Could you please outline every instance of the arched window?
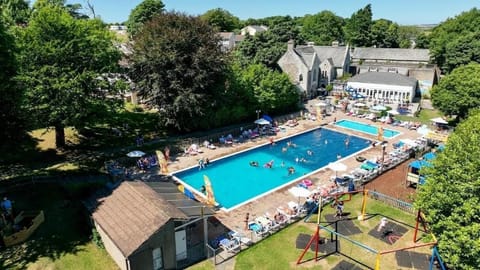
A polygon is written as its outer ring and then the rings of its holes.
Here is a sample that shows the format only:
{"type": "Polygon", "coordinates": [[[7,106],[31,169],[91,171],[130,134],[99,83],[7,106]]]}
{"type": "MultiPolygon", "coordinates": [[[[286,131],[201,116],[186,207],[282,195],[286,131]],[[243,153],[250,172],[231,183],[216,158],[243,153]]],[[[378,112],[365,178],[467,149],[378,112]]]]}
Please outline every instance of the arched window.
{"type": "Polygon", "coordinates": [[[301,74],[300,73],[298,78],[299,82],[303,81],[303,75],[301,74]]]}

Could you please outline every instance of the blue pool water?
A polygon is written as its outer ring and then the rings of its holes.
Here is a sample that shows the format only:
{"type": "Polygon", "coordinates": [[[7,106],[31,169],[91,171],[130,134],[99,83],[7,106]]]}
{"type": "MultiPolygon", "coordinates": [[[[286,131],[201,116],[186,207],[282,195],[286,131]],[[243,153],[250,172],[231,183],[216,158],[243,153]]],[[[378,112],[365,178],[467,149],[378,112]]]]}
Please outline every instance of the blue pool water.
{"type": "Polygon", "coordinates": [[[273,146],[269,144],[214,161],[206,168],[201,170],[197,167],[175,173],[173,175],[189,186],[199,191],[204,183],[203,175],[209,176],[216,201],[226,210],[230,210],[253,199],[258,196],[292,182],[296,179],[319,169],[338,159],[337,155],[345,157],[369,147],[371,141],[358,137],[349,135],[326,129],[318,129],[278,141],[273,146]],[[264,164],[272,160],[274,161],[273,168],[265,168],[264,164]],[[291,165],[296,170],[293,175],[288,175],[288,169],[291,165]],[[256,161],[260,163],[258,167],[249,166],[251,161],[256,161]],[[297,158],[307,160],[303,162],[296,162],[297,158]],[[312,150],[313,155],[308,155],[307,150],[312,150]],[[289,140],[294,146],[287,147],[289,140]],[[347,148],[345,141],[348,137],[349,143],[347,148]],[[287,148],[285,152],[281,148],[287,148]]]}
{"type": "MultiPolygon", "coordinates": [[[[381,124],[382,123],[376,124],[371,124],[373,125],[365,124],[360,122],[356,122],[348,120],[340,120],[335,123],[335,125],[345,128],[350,129],[357,131],[358,131],[372,135],[378,135],[378,128],[381,124]]],[[[391,138],[396,136],[401,133],[399,132],[394,130],[386,129],[384,127],[384,132],[383,137],[386,138],[391,138]]]]}

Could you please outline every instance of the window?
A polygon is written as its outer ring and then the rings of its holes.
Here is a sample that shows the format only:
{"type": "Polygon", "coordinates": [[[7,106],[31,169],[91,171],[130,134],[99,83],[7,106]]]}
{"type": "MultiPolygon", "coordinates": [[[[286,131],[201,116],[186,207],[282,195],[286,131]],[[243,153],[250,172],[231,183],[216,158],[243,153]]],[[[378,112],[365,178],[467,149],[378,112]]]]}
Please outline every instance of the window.
{"type": "Polygon", "coordinates": [[[153,268],[154,270],[158,270],[163,269],[163,264],[162,253],[161,248],[156,248],[152,251],[153,263],[153,268]]]}
{"type": "Polygon", "coordinates": [[[301,73],[299,76],[299,80],[300,82],[303,81],[303,76],[301,73]]]}

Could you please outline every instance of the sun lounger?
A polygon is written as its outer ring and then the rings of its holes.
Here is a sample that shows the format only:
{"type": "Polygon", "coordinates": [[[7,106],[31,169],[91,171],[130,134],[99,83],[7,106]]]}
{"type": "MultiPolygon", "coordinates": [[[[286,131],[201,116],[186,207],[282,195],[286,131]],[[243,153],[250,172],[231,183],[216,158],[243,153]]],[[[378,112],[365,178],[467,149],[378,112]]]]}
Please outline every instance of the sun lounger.
{"type": "Polygon", "coordinates": [[[235,251],[240,249],[240,243],[238,240],[234,239],[229,239],[225,238],[221,240],[220,239],[219,246],[228,252],[235,252],[235,251]]]}
{"type": "Polygon", "coordinates": [[[268,228],[265,228],[260,224],[258,222],[252,221],[253,222],[249,222],[248,225],[249,230],[253,231],[254,232],[256,236],[261,238],[265,236],[268,232],[268,228]]]}
{"type": "Polygon", "coordinates": [[[253,244],[253,241],[249,238],[244,235],[244,234],[234,231],[230,231],[228,234],[231,240],[235,239],[242,244],[247,246],[253,244]]]}

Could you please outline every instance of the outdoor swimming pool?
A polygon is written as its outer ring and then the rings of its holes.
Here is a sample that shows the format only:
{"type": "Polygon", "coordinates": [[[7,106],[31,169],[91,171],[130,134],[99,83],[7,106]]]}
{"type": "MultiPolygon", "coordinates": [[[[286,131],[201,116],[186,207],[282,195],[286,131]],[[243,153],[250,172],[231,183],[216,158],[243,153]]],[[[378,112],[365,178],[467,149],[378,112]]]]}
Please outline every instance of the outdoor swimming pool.
{"type": "Polygon", "coordinates": [[[204,175],[209,176],[216,202],[228,211],[267,193],[289,184],[304,175],[309,174],[337,160],[337,155],[345,157],[360,151],[370,146],[369,140],[322,128],[314,130],[278,141],[273,145],[268,144],[211,162],[209,166],[201,170],[197,167],[177,172],[172,174],[188,187],[194,188],[199,193],[204,183],[204,175]],[[273,168],[265,168],[264,164],[274,160],[273,168]],[[289,176],[288,167],[295,167],[295,173],[289,176]],[[250,166],[251,160],[259,163],[258,167],[250,166]],[[348,146],[344,143],[348,137],[349,142],[348,146]],[[287,147],[288,142],[292,142],[292,146],[287,147]],[[297,162],[297,158],[307,160],[297,162]],[[308,150],[313,151],[311,155],[307,154],[308,150]]]}
{"type": "MultiPolygon", "coordinates": [[[[375,124],[369,125],[371,124],[365,124],[360,122],[356,122],[344,119],[336,122],[335,125],[345,128],[353,130],[358,131],[372,135],[378,135],[378,127],[382,125],[382,123],[375,124]]],[[[383,138],[392,138],[400,134],[400,132],[394,130],[386,129],[384,128],[383,138]]]]}

